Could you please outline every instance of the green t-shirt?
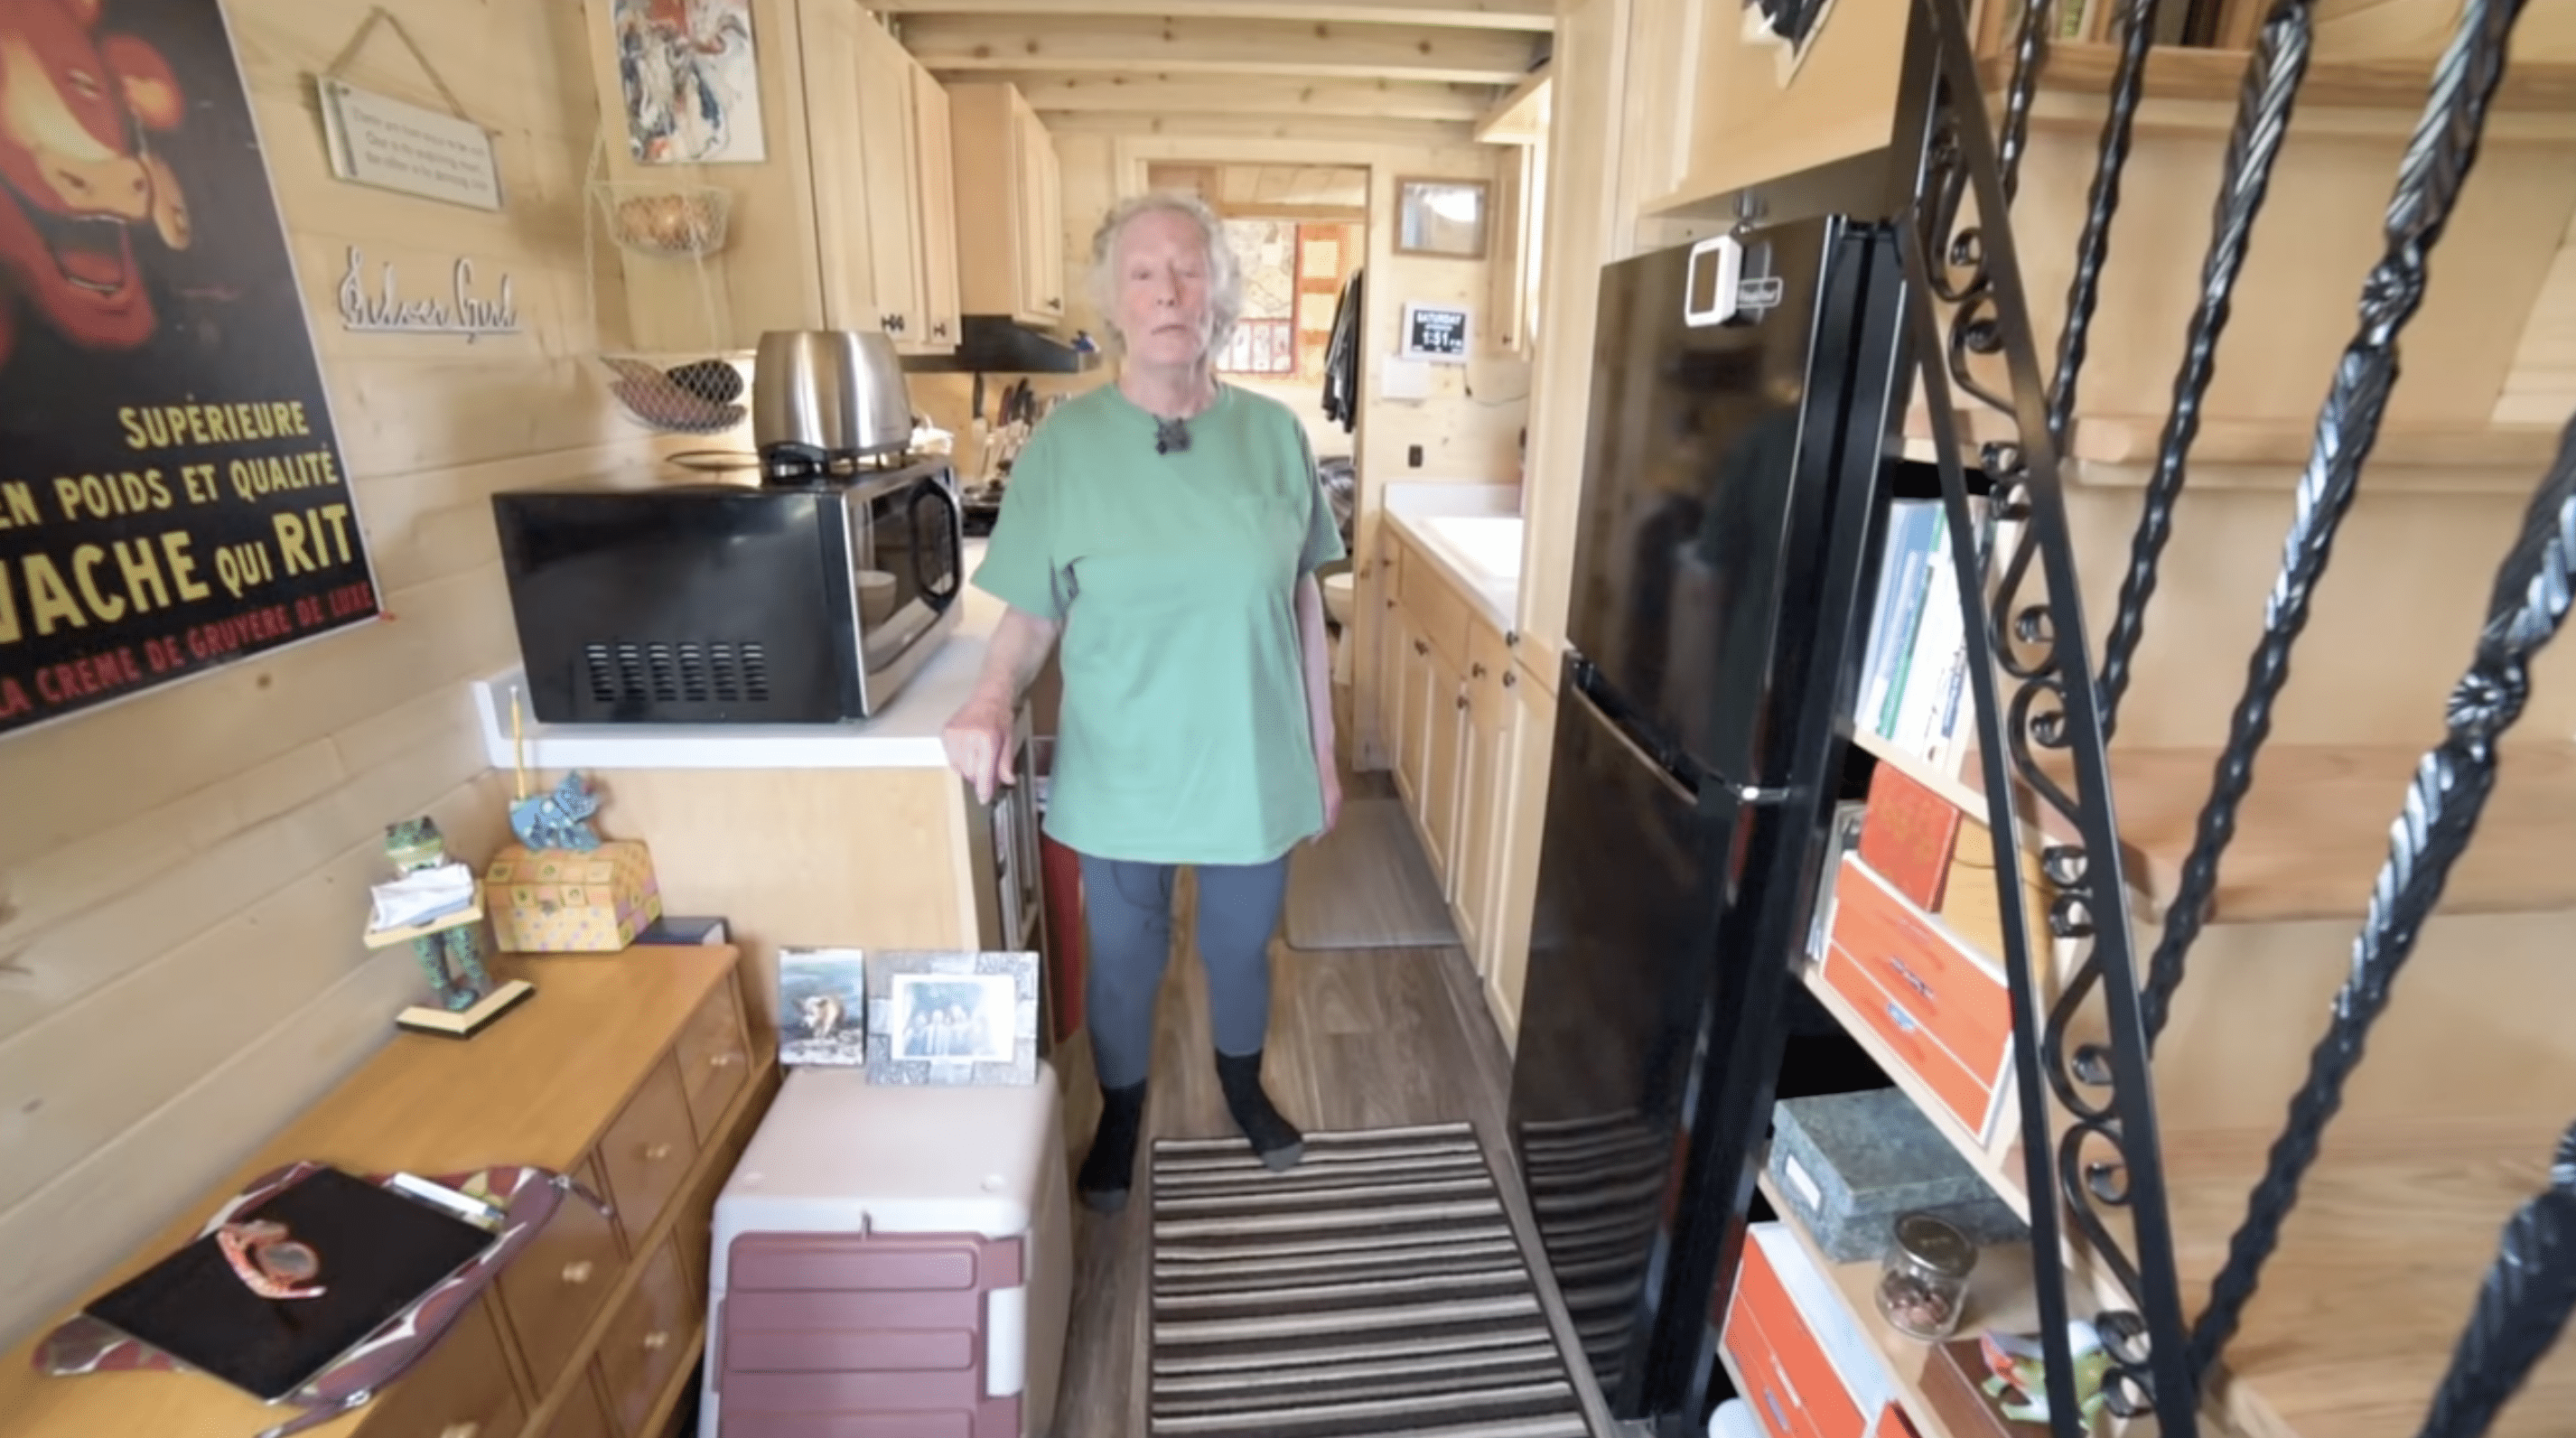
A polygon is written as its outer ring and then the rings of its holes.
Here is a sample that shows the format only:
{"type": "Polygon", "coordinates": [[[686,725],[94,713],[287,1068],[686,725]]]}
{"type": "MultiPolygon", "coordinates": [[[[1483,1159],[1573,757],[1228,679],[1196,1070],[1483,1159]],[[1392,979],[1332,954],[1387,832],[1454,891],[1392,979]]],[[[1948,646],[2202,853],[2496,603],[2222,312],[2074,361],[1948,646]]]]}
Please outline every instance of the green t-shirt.
{"type": "Polygon", "coordinates": [[[1068,401],[1044,421],[1018,457],[975,584],[1021,611],[1060,622],[1063,701],[1046,828],[1056,840],[1093,857],[1160,863],[1254,864],[1272,860],[1321,829],[1322,817],[1295,604],[1296,580],[1344,553],[1303,427],[1284,404],[1223,385],[1212,408],[1188,421],[1189,449],[1157,455],[1155,419],[1110,385],[1068,401]]]}

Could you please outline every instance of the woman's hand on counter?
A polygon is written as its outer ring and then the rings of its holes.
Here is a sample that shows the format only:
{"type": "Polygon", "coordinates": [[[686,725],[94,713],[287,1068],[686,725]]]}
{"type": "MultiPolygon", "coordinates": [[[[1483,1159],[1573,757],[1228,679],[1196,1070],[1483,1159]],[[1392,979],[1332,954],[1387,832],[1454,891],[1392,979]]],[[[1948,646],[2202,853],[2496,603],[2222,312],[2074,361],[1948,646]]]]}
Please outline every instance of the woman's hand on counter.
{"type": "Polygon", "coordinates": [[[1017,783],[1012,751],[1018,699],[1040,670],[1060,631],[1061,624],[1013,607],[1006,610],[988,646],[984,667],[973,692],[942,729],[942,744],[949,763],[975,791],[979,803],[991,803],[997,786],[1017,783]]]}
{"type": "Polygon", "coordinates": [[[1017,782],[1012,756],[1013,716],[1011,703],[979,693],[962,706],[942,730],[942,741],[949,763],[974,790],[979,803],[990,803],[998,786],[1017,782]]]}

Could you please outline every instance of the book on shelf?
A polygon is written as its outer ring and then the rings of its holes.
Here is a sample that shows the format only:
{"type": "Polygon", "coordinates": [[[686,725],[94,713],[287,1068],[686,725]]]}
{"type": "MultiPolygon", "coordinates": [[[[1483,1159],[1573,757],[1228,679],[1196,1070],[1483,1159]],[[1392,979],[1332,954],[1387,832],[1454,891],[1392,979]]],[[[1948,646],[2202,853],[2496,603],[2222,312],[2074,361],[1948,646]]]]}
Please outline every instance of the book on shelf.
{"type": "MultiPolygon", "coordinates": [[[[1983,590],[1983,575],[1971,576],[1963,586],[1943,506],[1934,500],[1895,499],[1879,561],[1879,590],[1857,690],[1855,727],[1923,761],[1934,773],[1953,774],[1974,730],[1966,645],[1970,610],[1961,604],[1964,589],[1983,590]]],[[[2018,537],[2018,522],[1996,526],[1982,501],[1970,501],[1980,554],[2008,554],[2018,537]]]]}

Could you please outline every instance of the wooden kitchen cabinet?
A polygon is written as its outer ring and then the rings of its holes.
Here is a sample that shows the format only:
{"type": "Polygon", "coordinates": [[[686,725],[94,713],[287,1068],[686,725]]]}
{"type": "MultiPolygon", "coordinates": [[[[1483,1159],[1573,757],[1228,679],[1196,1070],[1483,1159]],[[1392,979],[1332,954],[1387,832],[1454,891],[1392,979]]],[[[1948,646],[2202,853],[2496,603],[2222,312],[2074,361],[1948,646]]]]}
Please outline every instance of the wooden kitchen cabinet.
{"type": "Polygon", "coordinates": [[[1053,325],[1065,318],[1063,217],[1059,168],[1051,137],[1017,88],[1004,82],[953,85],[949,90],[960,293],[965,314],[1006,316],[1023,324],[1053,325]]]}
{"type": "Polygon", "coordinates": [[[911,68],[920,240],[920,281],[926,330],[914,339],[930,348],[951,352],[961,337],[962,319],[951,108],[947,90],[916,62],[911,68]]]}
{"type": "Polygon", "coordinates": [[[630,186],[720,189],[730,207],[725,247],[699,262],[613,250],[624,280],[625,348],[648,354],[752,349],[767,329],[825,328],[884,331],[904,353],[950,352],[958,339],[957,224],[944,90],[856,0],[752,0],[753,25],[764,38],[761,89],[765,158],[757,162],[701,165],[637,163],[622,140],[622,84],[607,0],[583,0],[601,114],[612,117],[604,178],[630,186]]]}
{"type": "Polygon", "coordinates": [[[1424,799],[1431,756],[1430,730],[1434,698],[1433,647],[1408,612],[1400,609],[1398,631],[1401,639],[1398,729],[1400,752],[1395,773],[1396,783],[1419,830],[1424,826],[1424,799]]]}
{"type": "Polygon", "coordinates": [[[1507,779],[1513,771],[1514,736],[1521,721],[1518,670],[1510,641],[1437,566],[1390,528],[1381,532],[1380,585],[1385,594],[1377,689],[1380,732],[1397,788],[1470,958],[1481,975],[1498,964],[1501,905],[1498,879],[1509,812],[1507,779]]]}
{"type": "Polygon", "coordinates": [[[1429,734],[1418,816],[1433,869],[1440,876],[1444,898],[1455,901],[1459,779],[1467,705],[1461,669],[1448,653],[1436,645],[1428,645],[1429,694],[1427,701],[1429,734]]]}
{"type": "Polygon", "coordinates": [[[1470,635],[1470,665],[1462,686],[1465,704],[1461,729],[1456,867],[1450,886],[1454,914],[1466,947],[1480,976],[1491,970],[1497,925],[1497,872],[1507,805],[1506,779],[1512,727],[1517,714],[1517,678],[1507,645],[1500,635],[1480,624],[1470,635]]]}

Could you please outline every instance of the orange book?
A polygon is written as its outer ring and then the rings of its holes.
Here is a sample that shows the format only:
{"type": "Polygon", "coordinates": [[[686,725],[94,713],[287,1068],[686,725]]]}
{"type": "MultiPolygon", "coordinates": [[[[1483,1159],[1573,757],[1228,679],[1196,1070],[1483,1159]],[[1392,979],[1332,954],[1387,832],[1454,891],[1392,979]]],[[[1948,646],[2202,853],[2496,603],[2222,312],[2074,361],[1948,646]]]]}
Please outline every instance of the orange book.
{"type": "Polygon", "coordinates": [[[1949,801],[1911,778],[1893,764],[1880,763],[1873,776],[1859,844],[1859,856],[1870,869],[1927,913],[1939,909],[1962,815],[1949,801]]]}

